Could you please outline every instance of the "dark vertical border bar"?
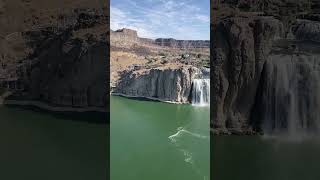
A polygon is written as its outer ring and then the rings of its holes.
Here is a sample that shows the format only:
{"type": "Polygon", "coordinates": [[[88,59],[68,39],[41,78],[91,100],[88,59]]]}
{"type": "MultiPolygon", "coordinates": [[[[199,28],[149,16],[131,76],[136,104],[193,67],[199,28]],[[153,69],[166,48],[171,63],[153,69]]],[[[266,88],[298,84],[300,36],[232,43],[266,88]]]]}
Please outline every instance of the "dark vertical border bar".
{"type": "Polygon", "coordinates": [[[110,45],[110,0],[84,0],[80,1],[64,0],[24,0],[20,1],[0,1],[0,23],[1,27],[0,34],[0,56],[1,68],[0,73],[1,135],[0,179],[40,179],[83,179],[104,180],[109,179],[110,171],[110,109],[109,95],[110,67],[109,63],[110,45]]]}
{"type": "Polygon", "coordinates": [[[107,81],[105,85],[107,86],[107,98],[108,96],[107,103],[107,113],[108,111],[107,119],[108,117],[107,124],[107,131],[108,143],[108,147],[107,158],[108,156],[107,163],[107,178],[108,180],[111,179],[110,176],[110,170],[111,166],[110,159],[110,118],[111,120],[110,113],[110,74],[111,70],[110,72],[110,0],[106,0],[106,6],[105,6],[107,26],[107,45],[108,49],[106,50],[108,59],[106,60],[107,62],[107,81]]]}
{"type": "Polygon", "coordinates": [[[213,44],[214,34],[212,33],[213,29],[214,11],[213,13],[214,6],[213,8],[214,2],[215,0],[210,0],[210,121],[210,143],[210,179],[214,179],[213,177],[214,171],[212,167],[213,163],[213,128],[212,117],[213,103],[212,93],[213,95],[213,85],[212,87],[213,81],[213,60],[212,62],[213,56],[212,52],[213,54],[212,48],[213,50],[213,44]]]}

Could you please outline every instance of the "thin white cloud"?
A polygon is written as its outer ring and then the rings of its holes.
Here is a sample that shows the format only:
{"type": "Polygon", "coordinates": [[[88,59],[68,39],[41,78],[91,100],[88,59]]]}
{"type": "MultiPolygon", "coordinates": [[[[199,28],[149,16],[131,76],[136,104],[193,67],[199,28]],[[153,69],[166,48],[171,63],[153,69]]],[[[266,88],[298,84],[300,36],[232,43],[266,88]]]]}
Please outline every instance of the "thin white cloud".
{"type": "Polygon", "coordinates": [[[155,1],[147,0],[146,2],[153,5],[151,6],[146,6],[139,4],[135,1],[131,0],[126,0],[127,3],[123,3],[119,5],[112,5],[110,10],[111,25],[111,29],[130,28],[138,31],[138,35],[142,37],[154,38],[165,37],[172,37],[178,39],[208,39],[209,35],[209,27],[210,19],[209,14],[204,14],[199,7],[189,3],[188,1],[168,0],[153,0],[155,1]]]}

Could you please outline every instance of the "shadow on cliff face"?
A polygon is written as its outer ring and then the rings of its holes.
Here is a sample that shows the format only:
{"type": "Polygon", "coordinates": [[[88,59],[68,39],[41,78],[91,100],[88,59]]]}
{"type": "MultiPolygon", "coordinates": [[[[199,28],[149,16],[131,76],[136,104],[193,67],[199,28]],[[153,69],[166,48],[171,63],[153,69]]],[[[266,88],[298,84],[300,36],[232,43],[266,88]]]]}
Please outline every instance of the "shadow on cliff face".
{"type": "Polygon", "coordinates": [[[152,99],[145,97],[133,97],[121,96],[123,97],[134,100],[145,101],[158,102],[161,100],[152,99]]]}
{"type": "Polygon", "coordinates": [[[250,113],[249,124],[253,129],[254,131],[262,133],[263,129],[262,130],[263,116],[265,113],[263,107],[263,105],[267,103],[263,97],[263,90],[268,87],[266,87],[266,80],[264,75],[266,74],[266,63],[264,63],[263,68],[261,73],[262,75],[260,78],[258,85],[256,94],[254,100],[255,98],[255,100],[250,113]]]}
{"type": "MultiPolygon", "coordinates": [[[[115,96],[119,96],[124,97],[128,99],[135,100],[150,102],[164,102],[159,99],[156,99],[159,97],[133,97],[122,95],[113,95],[115,96]],[[152,99],[153,98],[155,99],[152,99]]],[[[192,98],[190,94],[190,99],[192,98]]],[[[191,101],[192,100],[188,101],[191,102],[191,101]]]]}
{"type": "Polygon", "coordinates": [[[32,111],[43,114],[49,115],[62,120],[68,120],[82,122],[97,124],[110,124],[110,113],[108,112],[95,112],[91,111],[85,112],[70,112],[72,111],[64,112],[57,112],[46,110],[33,106],[28,106],[10,105],[6,105],[7,107],[12,108],[19,110],[20,109],[32,111]]]}

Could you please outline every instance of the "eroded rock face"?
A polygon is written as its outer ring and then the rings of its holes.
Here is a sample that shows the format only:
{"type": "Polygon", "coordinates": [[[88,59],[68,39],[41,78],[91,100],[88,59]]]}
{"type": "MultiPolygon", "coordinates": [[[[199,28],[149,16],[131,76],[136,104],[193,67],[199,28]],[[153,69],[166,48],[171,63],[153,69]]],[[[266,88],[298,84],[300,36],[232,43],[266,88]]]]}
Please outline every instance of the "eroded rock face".
{"type": "Polygon", "coordinates": [[[124,29],[117,30],[115,31],[111,31],[110,39],[110,43],[114,46],[123,47],[129,47],[133,45],[134,44],[139,42],[139,39],[136,31],[129,29],[124,28],[124,29]],[[125,38],[125,42],[124,40],[125,38]]]}
{"type": "Polygon", "coordinates": [[[220,22],[214,32],[213,47],[212,68],[211,72],[212,82],[212,91],[211,96],[212,110],[211,115],[215,130],[240,132],[245,131],[248,127],[251,108],[254,102],[255,94],[264,62],[269,51],[272,40],[282,35],[282,25],[278,20],[271,18],[259,18],[255,19],[239,18],[233,18],[220,22]]]}
{"type": "Polygon", "coordinates": [[[308,40],[320,42],[320,23],[319,21],[303,20],[299,20],[294,24],[293,29],[293,34],[297,40],[308,40]]]}
{"type": "Polygon", "coordinates": [[[177,40],[168,38],[170,39],[162,38],[158,38],[160,39],[156,39],[154,43],[160,46],[175,48],[208,48],[210,45],[210,41],[206,40],[177,40]]]}
{"type": "Polygon", "coordinates": [[[95,40],[89,41],[85,41],[78,39],[72,39],[68,32],[64,32],[60,35],[55,35],[51,38],[46,39],[47,43],[40,45],[40,48],[46,47],[46,51],[35,49],[34,54],[30,55],[30,59],[33,63],[30,67],[26,67],[19,78],[23,86],[23,91],[16,91],[10,99],[29,100],[37,100],[47,102],[55,106],[82,107],[106,107],[107,102],[106,73],[107,66],[106,61],[102,60],[108,58],[108,54],[104,53],[106,48],[108,48],[106,42],[95,40]]]}
{"type": "Polygon", "coordinates": [[[296,124],[309,124],[304,126],[310,129],[317,129],[318,113],[310,113],[317,105],[318,101],[312,100],[317,95],[307,95],[307,92],[315,92],[310,89],[317,89],[318,67],[315,59],[319,53],[319,22],[317,18],[317,4],[314,0],[307,3],[300,1],[287,1],[271,0],[253,4],[248,1],[226,1],[215,8],[218,12],[213,23],[212,40],[211,78],[212,82],[211,104],[211,126],[214,134],[249,134],[267,131],[271,132],[282,128],[287,130],[292,129],[290,111],[295,108],[300,117],[296,124]],[[315,118],[307,118],[301,117],[309,113],[315,118]],[[293,100],[298,101],[303,104],[297,105],[293,100]],[[276,111],[269,110],[272,106],[276,111]],[[285,75],[287,79],[280,80],[285,75]],[[292,83],[286,87],[285,83],[292,83]],[[278,88],[278,93],[273,91],[278,88]],[[298,13],[303,11],[303,15],[298,13]],[[281,62],[290,59],[286,62],[281,62]]]}
{"type": "Polygon", "coordinates": [[[155,39],[144,38],[138,37],[137,32],[134,30],[124,28],[119,30],[113,31],[111,31],[110,41],[111,41],[112,46],[125,47],[129,47],[135,45],[135,44],[140,45],[145,45],[159,47],[180,48],[209,48],[210,44],[210,41],[206,40],[178,40],[171,38],[160,38],[153,40],[155,39]]]}
{"type": "Polygon", "coordinates": [[[192,84],[192,80],[200,70],[194,67],[188,66],[183,67],[171,68],[160,68],[138,71],[133,71],[123,72],[122,76],[118,82],[117,86],[113,91],[113,93],[128,96],[139,97],[143,97],[165,101],[180,103],[189,103],[190,99],[192,84]]]}
{"type": "MultiPolygon", "coordinates": [[[[0,50],[2,67],[0,69],[0,83],[1,87],[13,93],[3,103],[9,103],[30,102],[37,102],[44,103],[49,106],[55,107],[96,110],[106,112],[108,101],[108,60],[109,56],[108,52],[109,44],[107,41],[107,11],[103,10],[104,6],[104,2],[94,1],[89,6],[83,1],[79,6],[71,4],[63,10],[56,9],[53,11],[47,12],[49,15],[43,13],[41,8],[45,9],[46,5],[36,10],[32,11],[32,18],[20,16],[21,26],[11,26],[10,32],[1,42],[2,49],[0,50]],[[28,22],[35,18],[37,22],[28,22]]],[[[19,14],[14,17],[18,18],[19,14]]]]}

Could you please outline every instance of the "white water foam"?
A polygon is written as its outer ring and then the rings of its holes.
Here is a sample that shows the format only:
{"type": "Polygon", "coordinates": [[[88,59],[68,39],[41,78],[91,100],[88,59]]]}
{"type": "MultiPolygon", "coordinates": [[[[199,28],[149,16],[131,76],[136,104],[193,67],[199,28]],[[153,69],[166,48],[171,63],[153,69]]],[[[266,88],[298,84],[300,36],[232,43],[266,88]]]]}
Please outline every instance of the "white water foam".
{"type": "MultiPolygon", "coordinates": [[[[179,138],[181,138],[184,136],[188,135],[194,137],[198,139],[209,139],[209,136],[207,136],[196,133],[191,132],[187,130],[183,127],[178,127],[176,133],[168,137],[173,144],[183,153],[184,159],[185,162],[190,164],[195,171],[200,175],[202,176],[201,172],[200,171],[195,165],[192,152],[191,152],[184,148],[182,146],[179,142],[179,138]]],[[[203,176],[203,179],[206,180],[209,178],[207,176],[203,176]]]]}
{"type": "Polygon", "coordinates": [[[200,134],[194,133],[184,129],[183,127],[180,127],[176,130],[178,130],[177,133],[174,134],[168,137],[172,142],[176,142],[176,137],[178,137],[182,135],[184,133],[185,133],[194,137],[200,138],[203,139],[209,138],[210,137],[206,136],[200,134]]]}
{"type": "Polygon", "coordinates": [[[210,79],[195,79],[193,80],[192,97],[192,104],[198,106],[209,106],[210,104],[210,79]]]}

